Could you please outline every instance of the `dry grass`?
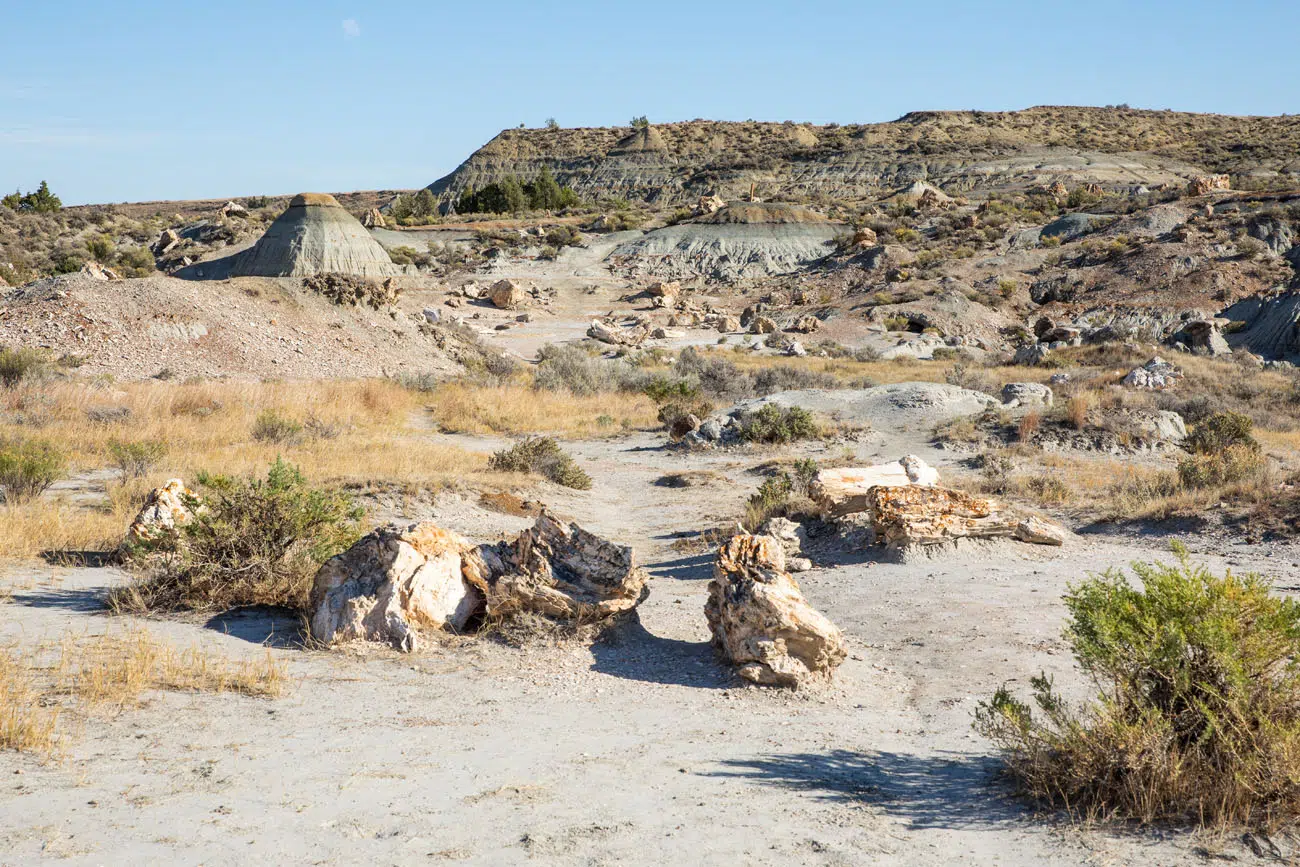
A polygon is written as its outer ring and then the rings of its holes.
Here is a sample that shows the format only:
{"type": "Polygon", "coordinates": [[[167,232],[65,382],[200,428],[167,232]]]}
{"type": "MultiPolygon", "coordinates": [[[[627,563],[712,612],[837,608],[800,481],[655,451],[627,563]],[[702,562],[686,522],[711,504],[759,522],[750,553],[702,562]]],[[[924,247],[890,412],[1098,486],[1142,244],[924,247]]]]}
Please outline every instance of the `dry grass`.
{"type": "Polygon", "coordinates": [[[82,714],[101,709],[115,712],[141,705],[149,691],[232,693],[268,698],[280,696],[290,682],[284,666],[267,653],[263,658],[236,660],[196,647],[180,650],[158,639],[141,627],[128,627],[95,636],[67,634],[52,647],[25,648],[21,654],[14,650],[0,651],[0,749],[11,749],[48,756],[57,753],[68,736],[61,732],[60,720],[72,713],[82,714]],[[53,650],[53,664],[43,664],[53,650]]]}
{"type": "Polygon", "coordinates": [[[428,408],[435,423],[444,431],[457,433],[506,434],[541,433],[580,436],[615,433],[625,429],[658,428],[657,405],[645,395],[613,392],[587,396],[577,396],[567,392],[534,389],[525,384],[485,385],[452,382],[440,386],[431,394],[428,408]]]}
{"type": "Polygon", "coordinates": [[[58,741],[56,732],[60,709],[56,707],[42,707],[31,668],[15,652],[0,651],[0,750],[8,749],[49,755],[57,749],[58,741]]]}
{"type": "Polygon", "coordinates": [[[156,639],[145,629],[128,627],[118,632],[112,632],[86,639],[67,636],[61,642],[60,657],[54,672],[57,693],[74,697],[84,707],[109,706],[119,708],[138,705],[146,692],[156,690],[220,693],[230,692],[259,697],[276,697],[282,693],[287,683],[286,671],[268,652],[260,659],[237,661],[194,647],[181,651],[156,639]]]}

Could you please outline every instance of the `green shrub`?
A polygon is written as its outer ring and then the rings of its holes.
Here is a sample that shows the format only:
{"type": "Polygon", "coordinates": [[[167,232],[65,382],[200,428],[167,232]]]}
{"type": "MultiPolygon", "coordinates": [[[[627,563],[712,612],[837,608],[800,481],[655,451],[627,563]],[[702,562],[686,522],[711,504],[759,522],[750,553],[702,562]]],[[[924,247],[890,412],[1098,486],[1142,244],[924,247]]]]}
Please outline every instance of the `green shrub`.
{"type": "Polygon", "coordinates": [[[166,454],[168,448],[164,442],[157,440],[124,441],[112,440],[107,444],[108,452],[114,468],[118,469],[124,483],[127,479],[142,477],[156,466],[166,454]]]}
{"type": "Polygon", "coordinates": [[[1194,426],[1184,445],[1192,453],[1202,455],[1214,455],[1221,454],[1232,445],[1240,445],[1257,452],[1260,446],[1253,436],[1253,419],[1240,413],[1227,411],[1215,413],[1194,426]]]}
{"type": "Polygon", "coordinates": [[[658,412],[657,417],[674,440],[679,439],[687,433],[689,429],[686,424],[689,417],[693,415],[697,419],[702,420],[708,417],[713,411],[713,404],[702,398],[669,401],[662,405],[658,412]]]}
{"type": "Polygon", "coordinates": [[[282,415],[273,409],[268,409],[261,412],[255,420],[252,431],[253,439],[259,442],[273,443],[280,445],[295,445],[302,441],[304,427],[300,422],[282,415]]]}
{"type": "Polygon", "coordinates": [[[998,744],[1023,792],[1036,800],[1083,815],[1144,822],[1175,821],[1272,827],[1300,816],[1300,612],[1300,602],[1274,595],[1259,576],[1216,575],[1189,562],[1185,549],[1175,547],[1175,564],[1133,564],[1142,589],[1133,586],[1122,572],[1114,569],[1071,587],[1065,599],[1070,618],[1064,635],[1097,697],[1082,708],[1070,709],[1044,674],[1031,680],[1036,711],[1003,688],[976,709],[975,728],[998,744]]]}
{"type": "Polygon", "coordinates": [[[648,374],[622,358],[607,359],[600,355],[593,354],[576,345],[545,345],[538,351],[539,361],[534,379],[535,388],[553,391],[567,391],[582,396],[618,391],[635,392],[645,389],[650,379],[648,374]]]}
{"type": "Polygon", "coordinates": [[[531,437],[520,441],[510,448],[501,450],[493,454],[489,460],[490,469],[506,472],[535,472],[560,485],[579,490],[589,490],[593,484],[590,476],[578,466],[568,454],[563,451],[555,440],[549,437],[531,437]]]}
{"type": "Polygon", "coordinates": [[[746,442],[773,444],[783,444],[799,440],[815,438],[820,435],[820,429],[809,411],[800,407],[782,407],[770,402],[741,419],[739,431],[741,439],[746,442]]]}
{"type": "Polygon", "coordinates": [[[198,500],[190,503],[196,515],[175,538],[175,549],[169,557],[141,560],[148,569],[143,578],[111,594],[110,601],[117,609],[135,611],[224,609],[244,605],[275,605],[305,611],[314,575],[326,560],[350,547],[359,538],[362,510],[345,493],[310,487],[296,467],[277,458],[264,478],[239,478],[199,473],[198,500]]]}
{"type": "Polygon", "coordinates": [[[87,239],[85,243],[86,248],[92,258],[98,261],[106,263],[110,260],[115,248],[111,237],[107,235],[99,235],[87,239]]]}
{"type": "Polygon", "coordinates": [[[1241,443],[1233,443],[1221,452],[1210,454],[1194,454],[1180,461],[1178,467],[1178,475],[1181,482],[1186,488],[1199,489],[1241,482],[1257,477],[1264,469],[1264,460],[1257,449],[1241,443]]]}
{"type": "Polygon", "coordinates": [[[4,502],[9,505],[25,503],[37,497],[63,476],[67,468],[67,462],[63,453],[55,445],[42,441],[9,442],[0,447],[0,488],[3,492],[4,502]]]}

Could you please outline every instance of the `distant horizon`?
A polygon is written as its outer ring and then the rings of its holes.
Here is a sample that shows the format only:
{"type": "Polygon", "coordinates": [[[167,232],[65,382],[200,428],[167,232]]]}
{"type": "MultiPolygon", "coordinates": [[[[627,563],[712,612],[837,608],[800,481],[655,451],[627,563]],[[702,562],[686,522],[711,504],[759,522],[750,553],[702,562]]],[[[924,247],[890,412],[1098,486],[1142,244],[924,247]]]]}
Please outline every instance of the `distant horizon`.
{"type": "Polygon", "coordinates": [[[263,191],[416,189],[448,174],[479,146],[506,129],[542,127],[549,116],[568,129],[626,126],[628,117],[644,115],[659,124],[706,118],[806,123],[884,123],[918,111],[1024,111],[1010,106],[1151,106],[1142,110],[1273,118],[1300,111],[1292,84],[1300,67],[1289,41],[1300,26],[1300,8],[1275,0],[1245,0],[1226,12],[1220,4],[1153,0],[1135,8],[1118,0],[1099,0],[1086,10],[1003,0],[974,5],[945,0],[921,8],[832,0],[755,7],[732,0],[704,4],[664,0],[649,17],[640,8],[581,1],[547,5],[501,0],[490,17],[459,5],[398,0],[372,8],[346,0],[289,0],[269,5],[239,0],[215,6],[167,6],[154,0],[129,0],[109,6],[84,0],[49,0],[4,15],[9,45],[0,60],[0,190],[33,189],[43,178],[69,204],[189,200],[258,195],[263,191]]]}

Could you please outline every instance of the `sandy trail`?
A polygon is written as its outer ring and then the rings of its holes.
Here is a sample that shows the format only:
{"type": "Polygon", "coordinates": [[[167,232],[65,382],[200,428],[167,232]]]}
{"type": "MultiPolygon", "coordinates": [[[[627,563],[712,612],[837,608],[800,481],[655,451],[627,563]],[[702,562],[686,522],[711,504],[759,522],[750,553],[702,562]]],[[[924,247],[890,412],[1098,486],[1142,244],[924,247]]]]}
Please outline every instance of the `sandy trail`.
{"type": "MultiPolygon", "coordinates": [[[[760,479],[744,471],[770,455],[724,451],[687,457],[663,451],[656,435],[639,436],[567,444],[597,481],[590,493],[545,488],[544,500],[601,534],[631,543],[655,577],[638,624],[598,646],[512,648],[484,641],[401,656],[379,648],[353,654],[304,651],[293,644],[293,622],[250,611],[196,622],[154,621],[148,628],[185,647],[197,641],[240,657],[272,649],[297,681],[285,698],[269,701],[233,696],[154,694],[145,708],[89,719],[61,763],[0,753],[0,864],[184,864],[305,863],[639,865],[1183,864],[1191,858],[1191,837],[1085,833],[1031,819],[995,777],[996,761],[969,725],[975,702],[1010,677],[1016,687],[1041,670],[1076,681],[1059,636],[1062,590],[1086,570],[1155,554],[1144,542],[1082,537],[1060,552],[989,550],[929,563],[877,563],[867,553],[812,547],[818,569],[798,577],[808,597],[846,631],[852,652],[830,687],[801,694],[745,686],[714,659],[703,615],[710,558],[674,550],[673,540],[734,513],[760,479]],[[677,491],[651,484],[660,474],[681,469],[714,470],[718,483],[677,491]]],[[[0,641],[26,646],[69,630],[95,632],[115,624],[96,607],[103,589],[124,577],[111,569],[25,569],[0,578],[15,595],[0,607],[0,641]]],[[[473,501],[449,496],[398,518],[433,518],[482,540],[528,523],[483,510],[473,501]]],[[[1300,583],[1293,559],[1242,548],[1208,560],[1269,571],[1287,586],[1300,583]]],[[[459,443],[486,450],[498,444],[489,438],[457,437],[459,443]]]]}

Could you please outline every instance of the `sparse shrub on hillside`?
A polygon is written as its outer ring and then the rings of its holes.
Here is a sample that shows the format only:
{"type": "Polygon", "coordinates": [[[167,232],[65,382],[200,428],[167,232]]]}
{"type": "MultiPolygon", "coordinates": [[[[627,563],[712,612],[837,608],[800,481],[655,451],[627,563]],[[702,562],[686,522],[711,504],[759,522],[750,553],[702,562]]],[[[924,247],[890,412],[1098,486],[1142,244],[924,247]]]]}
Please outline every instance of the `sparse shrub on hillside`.
{"type": "Polygon", "coordinates": [[[132,278],[146,277],[156,270],[155,262],[152,252],[143,246],[129,249],[118,251],[114,264],[123,277],[132,278]]]}
{"type": "Polygon", "coordinates": [[[67,461],[62,451],[51,443],[35,440],[0,443],[0,488],[5,505],[15,505],[25,503],[36,498],[50,487],[66,473],[67,461]]]}
{"type": "Polygon", "coordinates": [[[579,345],[544,345],[538,353],[539,361],[534,380],[536,388],[554,391],[567,391],[580,396],[619,391],[635,392],[644,389],[650,380],[649,375],[622,358],[609,359],[597,354],[591,354],[579,345]]]}
{"type": "Polygon", "coordinates": [[[535,472],[560,485],[579,490],[589,490],[593,481],[551,437],[532,437],[520,441],[510,448],[498,451],[491,456],[488,464],[491,469],[504,472],[535,472]]]}
{"type": "Polygon", "coordinates": [[[1295,821],[1300,807],[1300,663],[1300,602],[1272,594],[1267,582],[1256,576],[1216,575],[1190,562],[1184,549],[1176,548],[1175,563],[1133,564],[1140,590],[1119,569],[1096,575],[1072,587],[1064,599],[1070,616],[1065,635],[1079,666],[1091,681],[1097,698],[1081,708],[1070,708],[1045,674],[1031,679],[1034,708],[1016,698],[1005,686],[977,708],[974,727],[997,744],[1022,791],[1035,800],[1089,818],[1272,828],[1295,821]]]}
{"type": "Polygon", "coordinates": [[[85,245],[88,252],[92,258],[100,262],[105,263],[110,261],[115,249],[112,238],[106,235],[98,235],[90,238],[85,241],[85,245]]]}
{"type": "Polygon", "coordinates": [[[1191,489],[1200,489],[1242,482],[1258,477],[1264,470],[1264,460],[1257,449],[1238,443],[1226,447],[1222,451],[1209,454],[1197,453],[1181,460],[1178,466],[1178,478],[1184,486],[1191,489]]]}
{"type": "Polygon", "coordinates": [[[781,444],[818,437],[821,432],[811,413],[802,407],[782,407],[770,402],[740,419],[739,432],[741,439],[746,442],[769,444],[781,444]]]}
{"type": "Polygon", "coordinates": [[[226,609],[243,605],[274,605],[304,611],[314,574],[327,559],[347,549],[359,536],[362,511],[345,493],[310,486],[296,467],[278,458],[263,478],[238,478],[200,473],[197,479],[202,509],[186,524],[176,538],[174,551],[168,557],[142,560],[145,571],[143,578],[110,594],[110,602],[116,609],[129,611],[226,609]]]}
{"type": "Polygon", "coordinates": [[[50,370],[52,363],[49,355],[44,351],[27,347],[0,348],[0,384],[8,388],[14,388],[23,381],[36,378],[50,370]]]}
{"type": "Polygon", "coordinates": [[[297,445],[303,438],[304,426],[296,420],[285,416],[273,409],[267,409],[258,414],[251,432],[255,441],[285,446],[297,445]]]}
{"type": "Polygon", "coordinates": [[[160,440],[142,440],[132,441],[110,440],[107,449],[113,467],[119,471],[123,483],[130,479],[142,477],[156,466],[167,453],[166,443],[160,440]]]}
{"type": "Polygon", "coordinates": [[[1242,446],[1251,451],[1259,451],[1259,445],[1253,435],[1254,421],[1248,416],[1237,412],[1228,411],[1215,413],[1195,425],[1184,443],[1185,447],[1193,453],[1203,455],[1219,455],[1232,446],[1242,446]]]}

